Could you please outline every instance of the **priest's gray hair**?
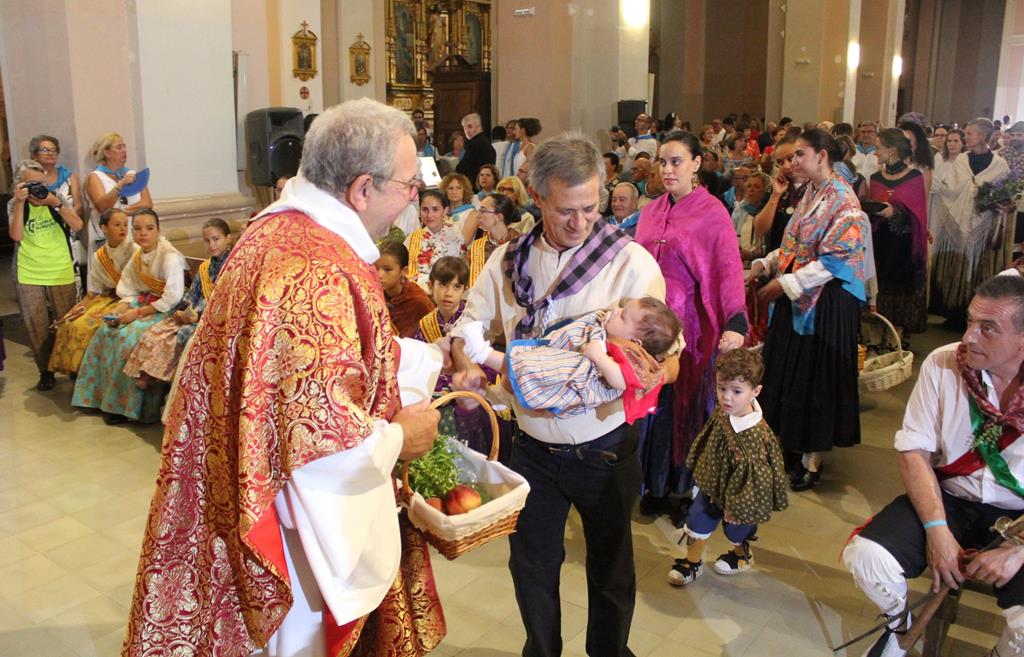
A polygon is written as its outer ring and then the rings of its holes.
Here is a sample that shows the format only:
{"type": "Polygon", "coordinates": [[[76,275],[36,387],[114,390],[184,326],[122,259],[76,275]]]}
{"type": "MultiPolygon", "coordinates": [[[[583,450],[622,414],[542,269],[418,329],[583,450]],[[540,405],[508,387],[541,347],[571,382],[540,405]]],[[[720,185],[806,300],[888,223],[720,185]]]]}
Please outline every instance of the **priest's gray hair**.
{"type": "Polygon", "coordinates": [[[542,198],[546,198],[550,191],[550,181],[556,179],[569,187],[575,187],[591,180],[596,176],[603,185],[605,173],[602,154],[593,142],[577,132],[567,132],[545,142],[538,147],[530,160],[529,181],[532,188],[542,198]]]}
{"type": "Polygon", "coordinates": [[[314,185],[340,198],[357,177],[366,174],[373,176],[375,188],[382,189],[387,180],[393,176],[398,143],[404,134],[415,140],[415,128],[410,118],[403,112],[367,97],[333,106],[318,116],[305,136],[300,167],[301,174],[314,185]]]}

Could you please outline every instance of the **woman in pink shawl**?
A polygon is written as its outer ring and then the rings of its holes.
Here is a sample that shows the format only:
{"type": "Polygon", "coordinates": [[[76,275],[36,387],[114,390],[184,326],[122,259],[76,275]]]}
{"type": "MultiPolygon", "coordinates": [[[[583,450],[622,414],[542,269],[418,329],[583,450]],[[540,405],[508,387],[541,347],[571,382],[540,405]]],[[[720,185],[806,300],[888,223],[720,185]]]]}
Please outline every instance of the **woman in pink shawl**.
{"type": "Polygon", "coordinates": [[[912,155],[911,143],[900,129],[889,128],[881,131],[876,153],[882,169],[871,176],[869,186],[870,203],[865,204],[871,219],[878,286],[877,311],[898,327],[903,327],[904,334],[925,332],[927,321],[926,286],[927,278],[927,196],[925,188],[925,178],[920,171],[908,165],[912,155]]]}
{"type": "Polygon", "coordinates": [[[716,406],[714,365],[717,353],[742,346],[747,330],[743,273],[738,241],[729,214],[720,201],[694,182],[701,165],[701,148],[696,136],[681,131],[668,134],[660,148],[659,155],[666,193],[642,209],[635,238],[658,262],[666,282],[666,303],[682,321],[686,347],[680,358],[679,376],[674,385],[663,387],[657,414],[648,422],[641,447],[645,494],[640,508],[646,513],[656,513],[664,509],[664,499],[671,491],[689,492],[693,478],[684,465],[691,443],[716,406]]]}

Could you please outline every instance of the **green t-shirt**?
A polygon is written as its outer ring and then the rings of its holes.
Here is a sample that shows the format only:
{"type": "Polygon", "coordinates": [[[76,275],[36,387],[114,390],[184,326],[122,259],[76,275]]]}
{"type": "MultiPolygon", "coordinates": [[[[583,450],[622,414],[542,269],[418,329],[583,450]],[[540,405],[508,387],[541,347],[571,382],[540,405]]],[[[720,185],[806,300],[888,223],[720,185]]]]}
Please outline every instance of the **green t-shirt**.
{"type": "Polygon", "coordinates": [[[25,222],[24,233],[17,252],[18,280],[19,284],[48,286],[74,284],[74,270],[66,235],[48,207],[28,204],[28,215],[25,222]]]}

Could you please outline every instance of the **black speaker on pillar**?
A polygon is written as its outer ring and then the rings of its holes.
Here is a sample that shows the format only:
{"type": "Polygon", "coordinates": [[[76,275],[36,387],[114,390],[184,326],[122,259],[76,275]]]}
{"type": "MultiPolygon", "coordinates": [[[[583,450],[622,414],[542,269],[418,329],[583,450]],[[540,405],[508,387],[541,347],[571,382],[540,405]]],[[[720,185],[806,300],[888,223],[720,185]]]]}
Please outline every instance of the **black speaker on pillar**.
{"type": "Polygon", "coordinates": [[[253,184],[263,186],[273,186],[280,176],[292,176],[297,173],[303,144],[303,116],[300,110],[293,108],[265,108],[249,112],[246,117],[245,130],[249,170],[253,184]]]}
{"type": "Polygon", "coordinates": [[[647,100],[620,100],[617,104],[617,118],[618,124],[625,132],[631,136],[635,136],[634,120],[637,115],[647,111],[647,100]]]}

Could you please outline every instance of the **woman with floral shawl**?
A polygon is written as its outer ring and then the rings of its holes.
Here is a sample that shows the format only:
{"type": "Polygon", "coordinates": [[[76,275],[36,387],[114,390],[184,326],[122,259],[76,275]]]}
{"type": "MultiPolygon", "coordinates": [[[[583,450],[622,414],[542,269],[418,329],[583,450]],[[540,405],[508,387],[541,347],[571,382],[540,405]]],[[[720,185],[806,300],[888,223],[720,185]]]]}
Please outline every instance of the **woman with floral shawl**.
{"type": "Polygon", "coordinates": [[[759,289],[760,298],[775,302],[764,349],[766,373],[761,401],[764,416],[780,440],[790,465],[792,491],[810,490],[821,475],[821,452],[860,443],[857,355],[857,335],[861,305],[867,300],[865,285],[870,270],[867,256],[870,231],[853,188],[833,174],[832,166],[841,156],[835,140],[826,130],[814,129],[803,132],[797,144],[796,157],[809,185],[787,228],[780,248],[752,265],[751,281],[767,274],[773,278],[759,289]]]}

